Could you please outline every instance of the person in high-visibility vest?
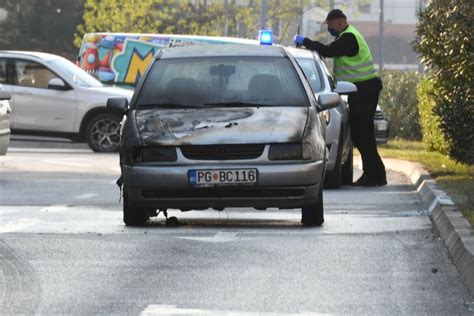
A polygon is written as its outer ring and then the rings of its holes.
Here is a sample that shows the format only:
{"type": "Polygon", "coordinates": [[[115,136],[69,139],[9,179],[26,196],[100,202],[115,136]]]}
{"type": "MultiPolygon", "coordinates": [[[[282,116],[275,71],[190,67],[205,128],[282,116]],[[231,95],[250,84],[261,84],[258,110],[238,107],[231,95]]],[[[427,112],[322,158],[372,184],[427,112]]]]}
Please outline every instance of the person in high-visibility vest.
{"type": "Polygon", "coordinates": [[[336,38],[328,46],[298,34],[294,36],[294,41],[297,45],[302,45],[306,48],[316,51],[323,57],[334,57],[334,64],[333,75],[337,81],[348,81],[354,83],[359,91],[349,94],[348,98],[349,108],[349,120],[353,144],[357,147],[361,154],[363,166],[363,175],[352,185],[359,186],[378,186],[387,185],[385,167],[378,153],[374,132],[374,117],[382,85],[381,81],[374,66],[370,50],[362,35],[354,26],[348,24],[345,14],[340,9],[334,9],[329,12],[325,21],[329,33],[336,38]]]}

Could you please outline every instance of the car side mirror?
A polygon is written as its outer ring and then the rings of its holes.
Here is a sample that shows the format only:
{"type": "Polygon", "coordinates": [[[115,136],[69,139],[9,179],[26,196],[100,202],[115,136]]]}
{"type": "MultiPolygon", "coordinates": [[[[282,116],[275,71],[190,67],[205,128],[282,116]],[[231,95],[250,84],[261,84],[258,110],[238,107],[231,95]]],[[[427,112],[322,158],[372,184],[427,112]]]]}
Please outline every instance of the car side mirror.
{"type": "Polygon", "coordinates": [[[11,93],[7,91],[0,90],[0,100],[10,100],[11,98],[11,93]]]}
{"type": "Polygon", "coordinates": [[[318,110],[321,111],[336,107],[340,104],[341,100],[341,96],[337,93],[333,92],[328,92],[330,93],[324,93],[317,95],[318,105],[318,110]]]}
{"type": "Polygon", "coordinates": [[[107,100],[107,104],[106,105],[109,110],[116,111],[122,114],[123,114],[127,113],[128,109],[128,100],[127,98],[117,97],[112,97],[107,100]]]}
{"type": "Polygon", "coordinates": [[[48,84],[48,89],[63,90],[67,90],[68,88],[66,84],[62,79],[58,78],[54,78],[50,80],[48,84]]]}
{"type": "Polygon", "coordinates": [[[335,92],[341,95],[346,95],[352,93],[357,92],[357,88],[356,85],[350,82],[344,81],[338,81],[336,85],[335,92]]]}

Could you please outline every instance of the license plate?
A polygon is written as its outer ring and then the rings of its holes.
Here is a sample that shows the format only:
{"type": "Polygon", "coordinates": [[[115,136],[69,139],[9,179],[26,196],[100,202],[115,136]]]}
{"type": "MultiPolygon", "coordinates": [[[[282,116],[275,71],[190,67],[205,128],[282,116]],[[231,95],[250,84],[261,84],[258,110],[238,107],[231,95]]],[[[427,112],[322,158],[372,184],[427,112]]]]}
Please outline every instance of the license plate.
{"type": "Polygon", "coordinates": [[[257,178],[258,174],[257,169],[214,169],[206,170],[200,169],[202,170],[189,170],[188,174],[189,182],[191,186],[198,186],[202,187],[209,186],[242,185],[253,185],[257,183],[257,178]]]}

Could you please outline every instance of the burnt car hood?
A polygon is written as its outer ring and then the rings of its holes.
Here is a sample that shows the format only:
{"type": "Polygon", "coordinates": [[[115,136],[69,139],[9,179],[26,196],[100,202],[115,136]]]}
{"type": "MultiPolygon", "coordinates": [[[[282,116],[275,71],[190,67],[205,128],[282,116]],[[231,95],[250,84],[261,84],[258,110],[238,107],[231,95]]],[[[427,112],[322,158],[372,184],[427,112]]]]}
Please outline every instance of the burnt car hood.
{"type": "Polygon", "coordinates": [[[309,109],[305,107],[239,107],[237,108],[194,108],[141,110],[136,112],[136,119],[140,136],[145,145],[194,145],[260,143],[273,143],[296,142],[301,141],[309,109]]]}

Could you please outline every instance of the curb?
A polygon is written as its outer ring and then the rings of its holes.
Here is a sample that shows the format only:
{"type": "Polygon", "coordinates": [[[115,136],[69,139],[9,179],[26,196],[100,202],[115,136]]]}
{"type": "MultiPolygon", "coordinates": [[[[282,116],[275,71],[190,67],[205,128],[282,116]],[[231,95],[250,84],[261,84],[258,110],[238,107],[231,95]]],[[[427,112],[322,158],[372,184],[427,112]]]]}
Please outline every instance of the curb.
{"type": "Polygon", "coordinates": [[[474,295],[474,231],[470,224],[456,207],[449,196],[437,186],[436,182],[420,164],[402,160],[387,158],[382,158],[386,168],[406,174],[416,189],[422,201],[425,208],[429,213],[435,228],[439,234],[445,245],[453,262],[465,283],[474,295]]]}

